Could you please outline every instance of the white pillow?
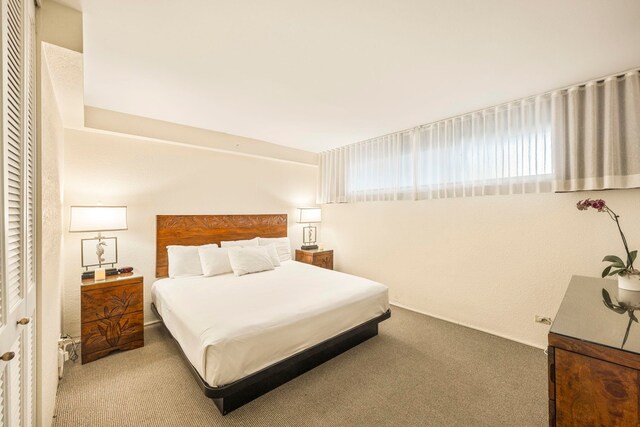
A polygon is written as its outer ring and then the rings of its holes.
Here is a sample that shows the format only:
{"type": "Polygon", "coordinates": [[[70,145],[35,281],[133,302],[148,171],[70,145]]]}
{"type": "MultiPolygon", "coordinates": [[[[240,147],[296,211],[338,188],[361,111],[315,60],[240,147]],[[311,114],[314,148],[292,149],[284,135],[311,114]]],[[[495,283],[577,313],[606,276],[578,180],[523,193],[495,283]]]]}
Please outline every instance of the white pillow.
{"type": "Polygon", "coordinates": [[[255,247],[259,245],[259,239],[257,236],[256,238],[248,240],[247,240],[225,241],[221,242],[221,247],[231,247],[235,246],[248,247],[255,247]]]}
{"type": "Polygon", "coordinates": [[[281,265],[275,244],[274,245],[273,243],[266,246],[261,246],[265,248],[266,248],[268,256],[269,256],[272,263],[274,267],[278,267],[281,265]]]}
{"type": "Polygon", "coordinates": [[[286,261],[292,259],[291,252],[291,246],[290,241],[288,237],[284,237],[280,238],[259,238],[259,246],[266,246],[270,244],[275,244],[276,249],[280,261],[286,261]]]}
{"type": "Polygon", "coordinates": [[[229,249],[228,253],[231,266],[235,275],[240,276],[247,274],[275,269],[269,256],[266,248],[262,247],[234,247],[229,249]]]}
{"type": "MultiPolygon", "coordinates": [[[[172,245],[167,246],[168,258],[168,269],[169,277],[172,278],[190,276],[197,276],[203,274],[198,250],[199,246],[187,246],[172,245]]],[[[217,247],[216,243],[209,245],[202,245],[205,247],[217,247]]]]}
{"type": "Polygon", "coordinates": [[[223,274],[230,273],[233,271],[229,261],[228,248],[219,248],[216,246],[204,246],[198,248],[198,251],[203,275],[208,277],[223,274]]]}

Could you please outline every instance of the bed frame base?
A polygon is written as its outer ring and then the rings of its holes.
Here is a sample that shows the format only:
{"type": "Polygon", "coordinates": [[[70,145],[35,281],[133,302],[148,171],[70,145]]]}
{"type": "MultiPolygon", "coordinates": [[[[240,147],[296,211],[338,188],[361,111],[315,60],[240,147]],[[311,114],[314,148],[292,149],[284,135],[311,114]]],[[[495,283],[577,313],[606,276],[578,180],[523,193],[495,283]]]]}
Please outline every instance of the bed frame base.
{"type": "MultiPolygon", "coordinates": [[[[224,386],[216,387],[209,386],[186,357],[182,349],[168,329],[167,330],[178,346],[194,377],[207,397],[211,398],[221,414],[225,415],[234,410],[308,371],[373,337],[378,334],[378,324],[391,316],[389,309],[387,312],[332,338],[237,381],[224,386]]],[[[154,313],[163,321],[154,304],[150,305],[154,313]]]]}

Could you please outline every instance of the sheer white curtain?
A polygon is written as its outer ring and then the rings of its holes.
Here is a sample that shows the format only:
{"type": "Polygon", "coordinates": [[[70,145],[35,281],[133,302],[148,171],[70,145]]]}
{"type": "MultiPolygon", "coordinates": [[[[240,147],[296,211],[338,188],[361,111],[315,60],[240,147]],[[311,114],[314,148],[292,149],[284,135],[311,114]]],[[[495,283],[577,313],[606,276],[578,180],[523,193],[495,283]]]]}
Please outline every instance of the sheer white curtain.
{"type": "Polygon", "coordinates": [[[634,70],[622,76],[612,76],[600,81],[590,82],[584,85],[553,93],[553,133],[555,149],[554,173],[555,177],[554,188],[558,191],[574,191],[640,187],[640,71],[634,70]]]}
{"type": "Polygon", "coordinates": [[[367,201],[398,200],[411,198],[411,191],[413,184],[413,138],[411,132],[400,132],[325,152],[320,154],[320,174],[319,197],[320,203],[333,203],[367,201]]]}
{"type": "Polygon", "coordinates": [[[320,175],[318,197],[318,203],[331,203],[388,200],[411,200],[491,194],[508,194],[551,190],[550,96],[546,95],[515,102],[332,150],[320,154],[320,175]]]}
{"type": "Polygon", "coordinates": [[[546,95],[523,100],[424,126],[416,129],[415,151],[416,189],[414,199],[422,199],[550,191],[552,179],[550,129],[550,97],[546,95]]]}
{"type": "Polygon", "coordinates": [[[320,153],[318,203],[331,203],[388,200],[409,200],[486,195],[640,187],[640,78],[639,69],[625,74],[532,97],[320,153]]]}

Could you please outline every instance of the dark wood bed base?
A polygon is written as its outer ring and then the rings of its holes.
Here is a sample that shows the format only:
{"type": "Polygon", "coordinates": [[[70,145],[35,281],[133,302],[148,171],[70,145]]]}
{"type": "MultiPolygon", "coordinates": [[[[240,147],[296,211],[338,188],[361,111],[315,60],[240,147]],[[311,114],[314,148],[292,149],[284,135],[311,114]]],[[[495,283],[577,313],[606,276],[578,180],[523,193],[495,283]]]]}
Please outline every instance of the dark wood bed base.
{"type": "Polygon", "coordinates": [[[164,327],[178,346],[181,354],[206,397],[211,398],[221,414],[225,415],[306,372],[373,337],[378,334],[378,324],[391,316],[390,310],[381,315],[327,340],[250,375],[244,378],[223,386],[213,387],[207,384],[187,358],[178,341],[173,336],[164,323],[153,302],[151,306],[156,316],[162,321],[164,327]]]}

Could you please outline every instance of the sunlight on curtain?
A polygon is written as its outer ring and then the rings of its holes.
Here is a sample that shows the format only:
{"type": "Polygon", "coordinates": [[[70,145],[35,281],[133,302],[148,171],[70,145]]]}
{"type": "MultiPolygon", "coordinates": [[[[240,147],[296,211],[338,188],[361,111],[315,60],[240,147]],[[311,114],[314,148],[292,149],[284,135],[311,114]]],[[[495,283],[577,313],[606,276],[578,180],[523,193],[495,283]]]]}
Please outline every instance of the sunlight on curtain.
{"type": "Polygon", "coordinates": [[[320,154],[320,179],[318,203],[326,203],[389,200],[412,200],[492,194],[510,194],[551,190],[550,96],[542,96],[512,103],[332,150],[320,154]]]}
{"type": "Polygon", "coordinates": [[[416,184],[415,199],[423,199],[501,194],[512,194],[547,191],[551,189],[550,96],[543,96],[512,103],[429,125],[416,129],[415,154],[416,184]]]}

